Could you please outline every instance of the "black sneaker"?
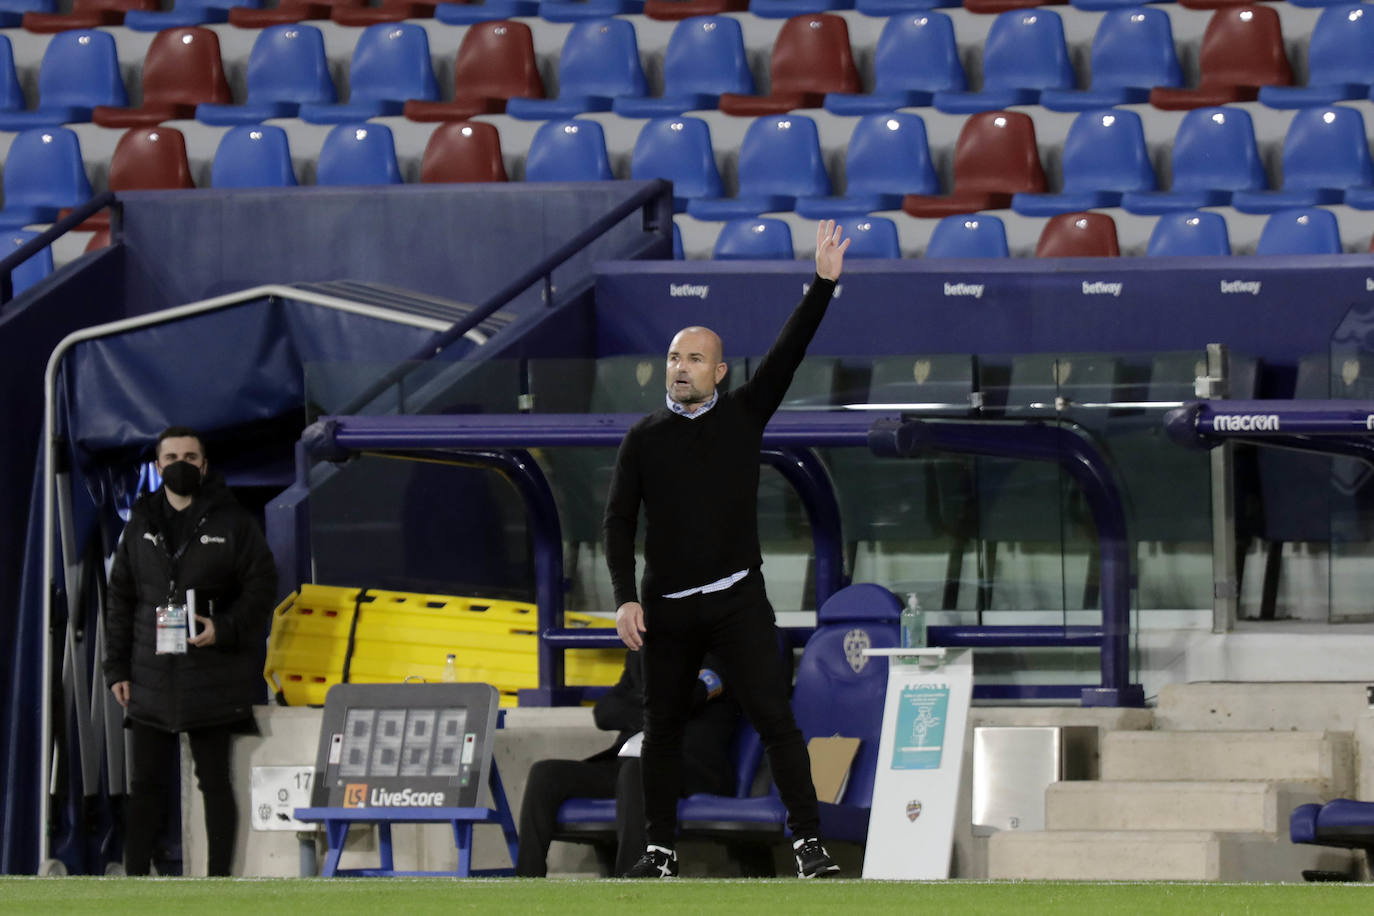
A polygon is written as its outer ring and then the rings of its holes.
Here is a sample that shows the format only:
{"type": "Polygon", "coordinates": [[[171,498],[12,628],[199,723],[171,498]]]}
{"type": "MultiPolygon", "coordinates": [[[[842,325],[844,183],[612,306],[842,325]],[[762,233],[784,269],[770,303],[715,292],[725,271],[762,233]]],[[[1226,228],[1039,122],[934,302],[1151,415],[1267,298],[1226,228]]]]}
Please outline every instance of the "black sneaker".
{"type": "Polygon", "coordinates": [[[797,876],[802,879],[833,876],[841,869],[835,863],[818,838],[811,837],[796,840],[793,845],[795,862],[797,867],[797,876]]]}
{"type": "Polygon", "coordinates": [[[678,876],[679,868],[675,851],[654,845],[650,845],[635,864],[622,877],[635,879],[642,878],[674,878],[678,876]]]}

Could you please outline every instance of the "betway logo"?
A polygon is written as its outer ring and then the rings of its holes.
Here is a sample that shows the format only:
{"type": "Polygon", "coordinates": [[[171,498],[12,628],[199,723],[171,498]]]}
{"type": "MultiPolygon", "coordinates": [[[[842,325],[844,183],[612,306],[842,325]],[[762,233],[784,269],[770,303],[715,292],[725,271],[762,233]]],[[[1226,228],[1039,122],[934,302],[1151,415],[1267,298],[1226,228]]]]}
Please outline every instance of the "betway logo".
{"type": "Polygon", "coordinates": [[[383,788],[374,787],[371,793],[369,803],[371,807],[438,807],[444,804],[444,792],[425,792],[415,791],[407,787],[398,792],[390,792],[383,788]]]}
{"type": "Polygon", "coordinates": [[[1220,281],[1220,282],[1220,292],[1227,294],[1239,294],[1248,293],[1252,295],[1259,295],[1261,288],[1261,281],[1220,281]]]}
{"type": "Polygon", "coordinates": [[[1214,422],[1214,428],[1218,431],[1238,432],[1261,431],[1280,431],[1280,420],[1277,415],[1249,414],[1239,415],[1216,415],[1214,422]]]}
{"type": "Polygon", "coordinates": [[[944,285],[944,295],[964,297],[969,296],[980,299],[983,294],[985,288],[983,284],[951,283],[947,282],[944,285]]]}
{"type": "Polygon", "coordinates": [[[679,298],[683,297],[705,299],[709,294],[709,285],[676,284],[670,283],[669,288],[670,297],[679,298]]]}
{"type": "Polygon", "coordinates": [[[1085,281],[1082,281],[1082,295],[1110,295],[1115,297],[1119,297],[1122,291],[1123,283],[1114,283],[1099,281],[1085,281]]]}

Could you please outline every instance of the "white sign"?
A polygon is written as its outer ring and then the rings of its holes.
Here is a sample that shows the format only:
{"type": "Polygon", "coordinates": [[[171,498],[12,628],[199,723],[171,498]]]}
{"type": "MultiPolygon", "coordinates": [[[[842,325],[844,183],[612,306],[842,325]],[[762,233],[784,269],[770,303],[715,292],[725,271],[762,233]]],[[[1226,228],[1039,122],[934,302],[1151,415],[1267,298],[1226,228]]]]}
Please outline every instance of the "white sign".
{"type": "Polygon", "coordinates": [[[251,768],[251,825],[254,830],[269,831],[312,831],[316,825],[299,822],[292,816],[296,807],[309,807],[311,803],[311,789],[315,773],[313,765],[297,766],[255,766],[251,768]]]}
{"type": "Polygon", "coordinates": [[[874,649],[865,654],[890,656],[887,690],[862,876],[866,879],[948,879],[972,682],[972,657],[969,651],[937,649],[874,649]]]}

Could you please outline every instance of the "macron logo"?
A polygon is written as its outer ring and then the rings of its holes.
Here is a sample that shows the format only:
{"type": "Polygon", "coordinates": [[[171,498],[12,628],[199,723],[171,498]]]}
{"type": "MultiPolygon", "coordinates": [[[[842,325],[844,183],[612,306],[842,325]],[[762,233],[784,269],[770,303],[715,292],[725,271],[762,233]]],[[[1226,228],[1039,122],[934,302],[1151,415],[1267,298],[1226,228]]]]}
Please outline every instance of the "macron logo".
{"type": "Polygon", "coordinates": [[[1257,414],[1253,415],[1241,414],[1235,415],[1219,414],[1214,417],[1214,430],[1221,432],[1280,431],[1280,419],[1278,415],[1268,414],[1257,414]]]}
{"type": "Polygon", "coordinates": [[[199,540],[202,545],[211,543],[220,544],[227,543],[226,538],[218,536],[206,535],[202,535],[199,540]]]}
{"type": "Polygon", "coordinates": [[[1226,294],[1244,294],[1259,295],[1261,288],[1261,281],[1226,281],[1224,280],[1220,282],[1220,292],[1226,294]]]}
{"type": "Polygon", "coordinates": [[[985,288],[983,284],[978,284],[956,283],[944,282],[944,296],[970,297],[981,299],[985,288]]]}
{"type": "Polygon", "coordinates": [[[1082,281],[1082,295],[1110,295],[1117,298],[1121,295],[1123,284],[1098,281],[1082,281]]]}
{"type": "Polygon", "coordinates": [[[709,285],[674,284],[670,283],[669,288],[670,297],[679,298],[683,297],[705,299],[709,294],[709,285]]]}

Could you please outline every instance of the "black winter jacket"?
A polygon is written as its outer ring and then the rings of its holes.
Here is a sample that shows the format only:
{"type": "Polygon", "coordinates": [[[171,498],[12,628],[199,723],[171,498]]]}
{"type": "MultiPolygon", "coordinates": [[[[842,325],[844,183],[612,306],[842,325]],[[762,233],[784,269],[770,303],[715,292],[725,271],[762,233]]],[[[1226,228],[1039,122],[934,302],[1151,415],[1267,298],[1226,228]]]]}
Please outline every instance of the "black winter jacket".
{"type": "Polygon", "coordinates": [[[237,502],[219,475],[208,473],[199,494],[187,510],[185,551],[176,560],[168,548],[167,521],[171,514],[162,489],[145,496],[135,504],[118,546],[110,576],[106,613],[105,679],[107,686],[126,680],[132,682],[126,714],[135,721],[170,731],[251,720],[251,706],[261,691],[262,646],[276,588],[275,563],[257,523],[237,502]],[[156,608],[170,598],[184,602],[186,588],[195,588],[198,612],[214,620],[215,644],[202,648],[190,646],[186,655],[156,655],[156,608]]]}

